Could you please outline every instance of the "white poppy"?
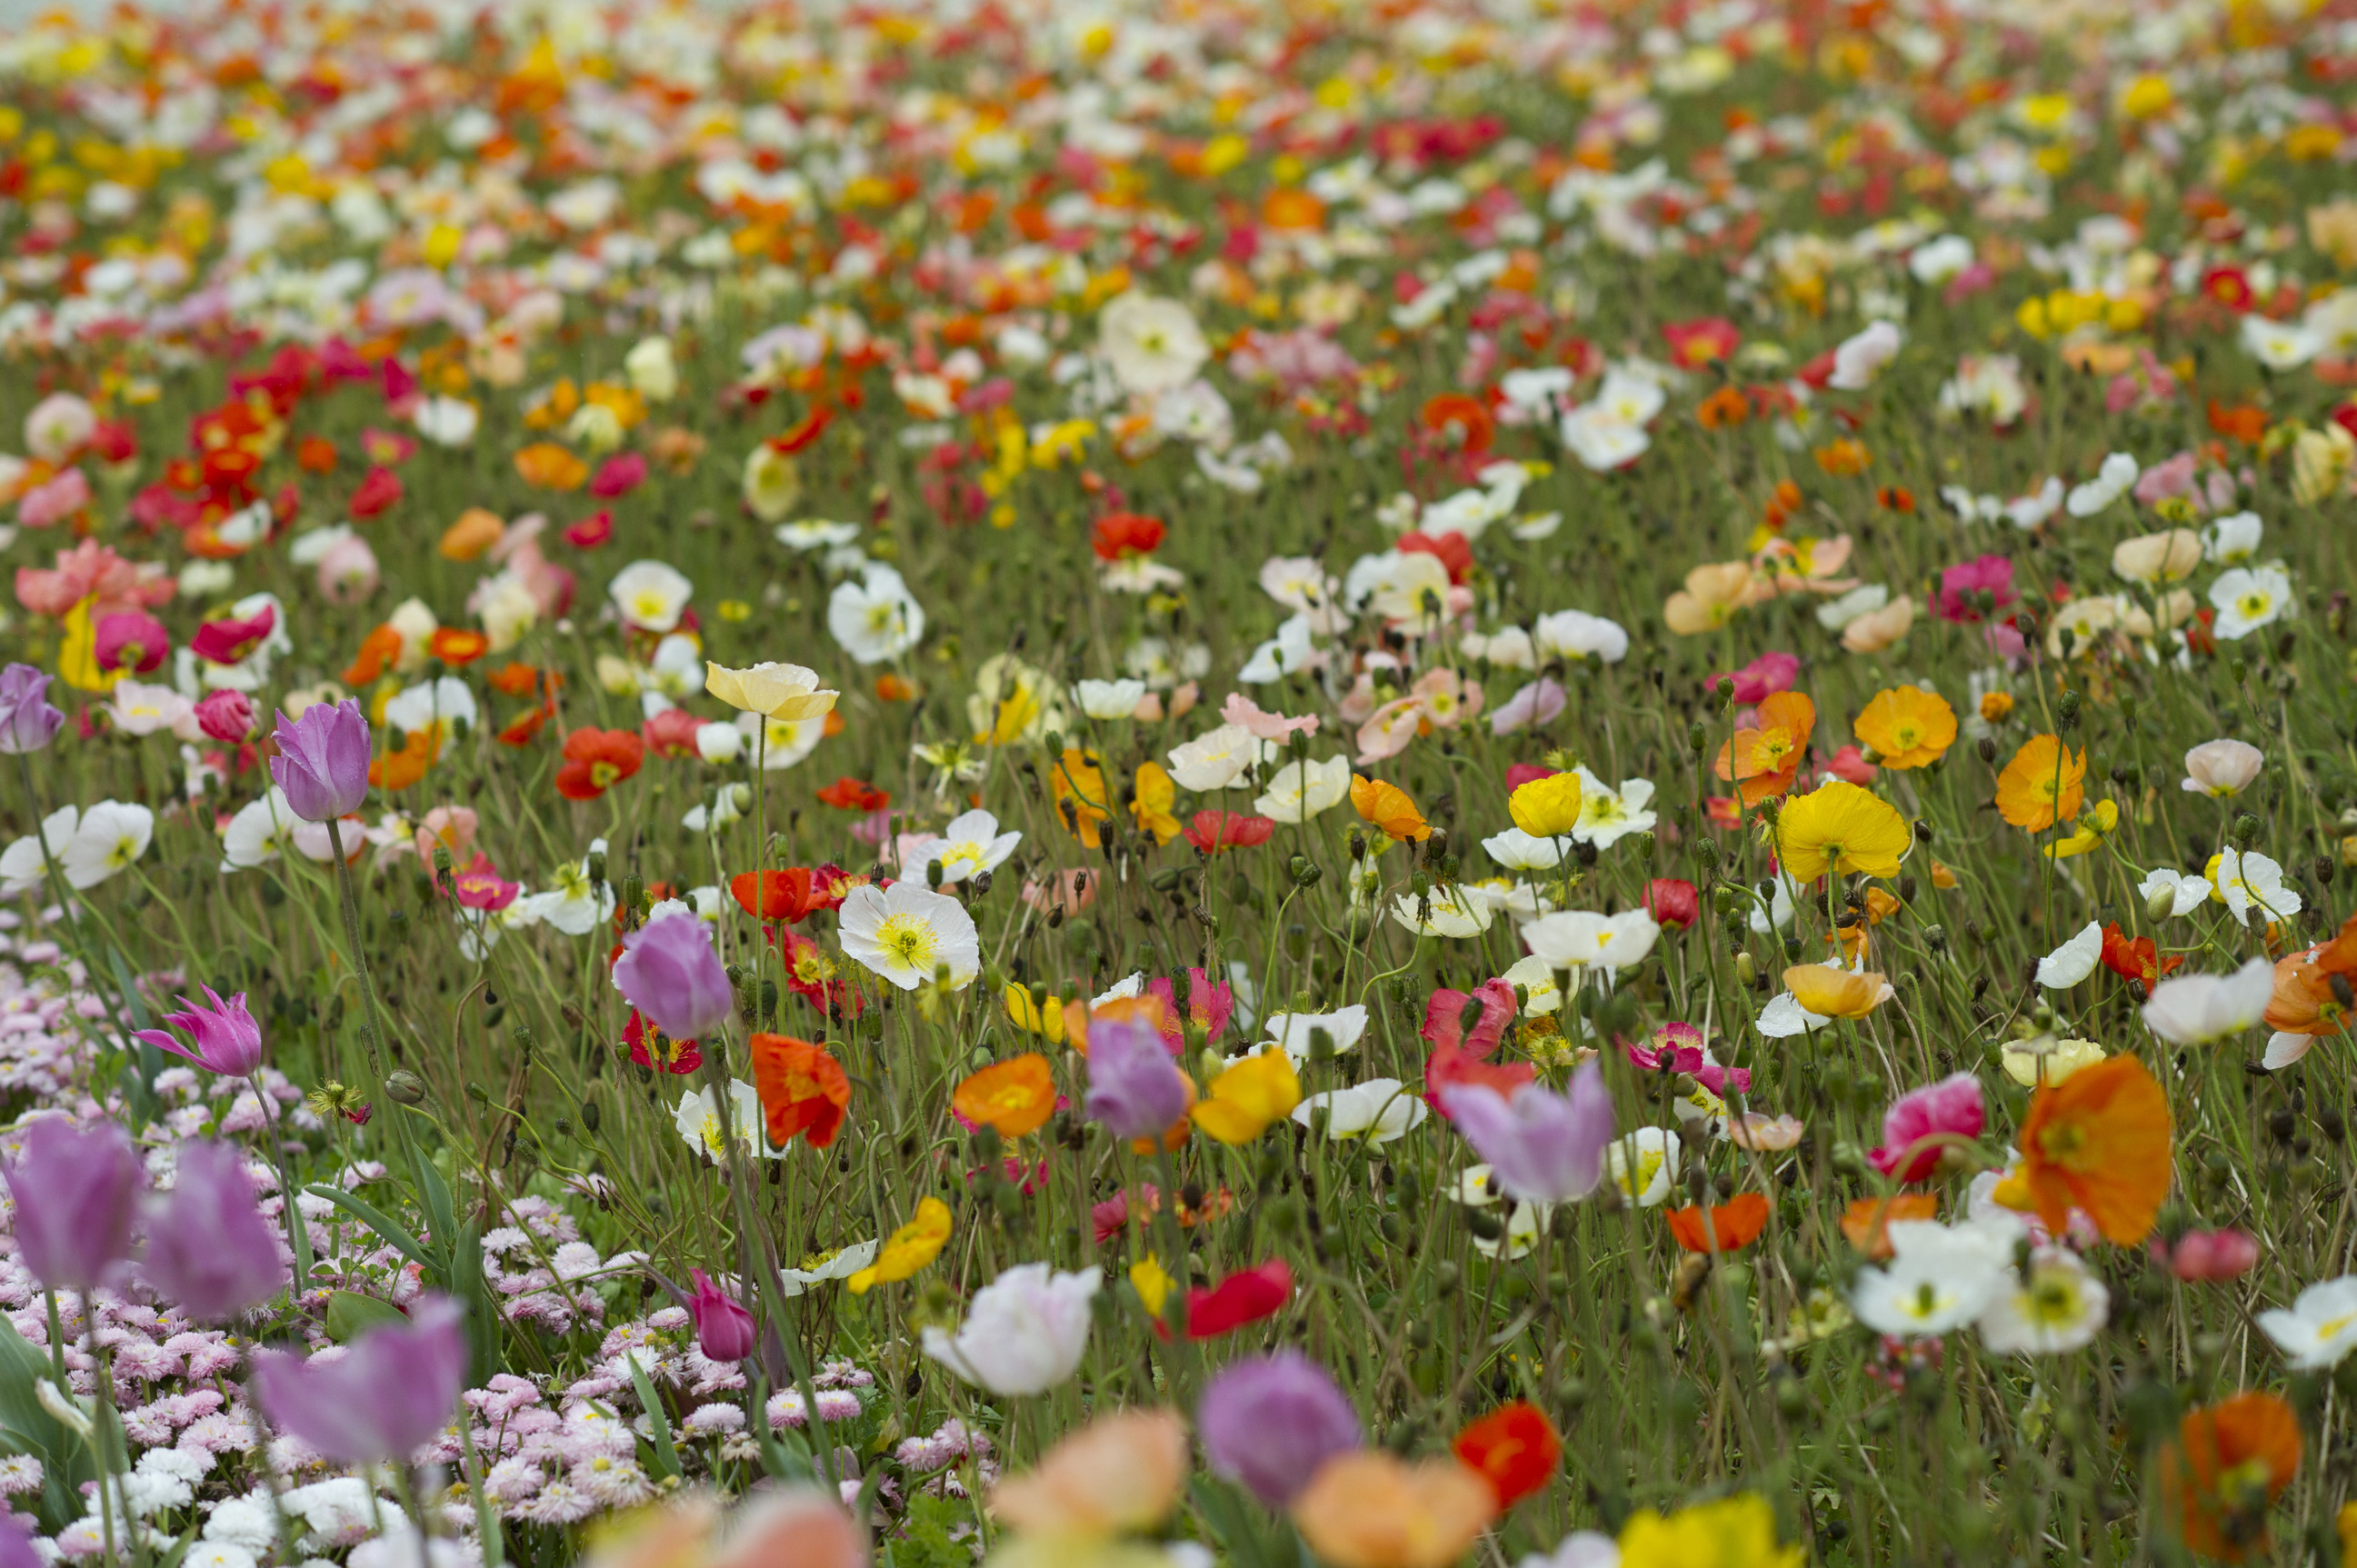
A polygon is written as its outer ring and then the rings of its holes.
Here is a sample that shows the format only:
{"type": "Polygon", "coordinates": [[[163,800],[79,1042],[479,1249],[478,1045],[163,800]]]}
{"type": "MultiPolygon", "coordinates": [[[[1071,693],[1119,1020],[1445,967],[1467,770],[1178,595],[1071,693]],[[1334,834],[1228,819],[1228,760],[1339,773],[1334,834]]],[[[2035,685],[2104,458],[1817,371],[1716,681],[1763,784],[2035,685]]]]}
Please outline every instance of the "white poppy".
{"type": "Polygon", "coordinates": [[[2064,509],[2074,518],[2090,517],[2106,509],[2128,492],[2139,477],[2140,467],[2134,456],[2117,452],[2107,455],[2095,478],[2070,489],[2064,509]]]}
{"type": "Polygon", "coordinates": [[[841,940],[846,955],[904,991],[933,982],[941,967],[947,966],[952,989],[962,989],[973,980],[980,966],[978,937],[973,919],[960,900],[904,880],[886,888],[866,886],[853,889],[841,905],[838,915],[841,940]]]}
{"type": "Polygon", "coordinates": [[[880,1240],[872,1239],[824,1255],[803,1258],[801,1266],[780,1270],[780,1294],[790,1298],[801,1295],[813,1286],[845,1279],[871,1265],[880,1249],[880,1240]]]}
{"type": "Polygon", "coordinates": [[[781,1158],[784,1151],[768,1148],[765,1133],[765,1119],[756,1086],[732,1079],[730,1085],[731,1114],[728,1126],[723,1125],[718,1101],[710,1086],[683,1093],[674,1113],[674,1127],[683,1140],[716,1165],[727,1159],[726,1140],[731,1128],[748,1157],[781,1158]]]}
{"type": "Polygon", "coordinates": [[[1352,772],[1347,757],[1338,755],[1323,761],[1292,761],[1272,772],[1263,793],[1253,803],[1254,811],[1283,823],[1302,823],[1331,809],[1348,796],[1352,772]]]}
{"type": "Polygon", "coordinates": [[[68,884],[78,890],[95,886],[136,862],[145,852],[153,838],[154,813],[146,807],[108,800],[101,801],[83,812],[58,860],[68,884]]]}
{"type": "Polygon", "coordinates": [[[2259,1023],[2274,992],[2273,967],[2265,958],[2254,958],[2232,975],[2196,974],[2177,976],[2158,982],[2141,1013],[2148,1028],[2161,1039],[2180,1047],[2203,1046],[2236,1035],[2259,1023]]]}
{"type": "MultiPolygon", "coordinates": [[[[824,736],[825,716],[796,720],[770,719],[749,713],[739,713],[733,723],[743,737],[739,755],[757,756],[762,770],[774,770],[791,768],[809,757],[824,736]]],[[[699,749],[703,747],[702,733],[699,729],[699,749]]]]}
{"type": "Polygon", "coordinates": [[[2102,923],[2091,920],[2084,928],[2038,961],[2036,982],[2050,989],[2065,990],[2084,981],[2093,972],[2100,958],[2103,946],[2102,923]]]}
{"type": "Polygon", "coordinates": [[[1579,816],[1569,835],[1575,840],[1590,843],[1599,850],[1608,849],[1626,835],[1652,831],[1658,817],[1649,807],[1655,789],[1652,781],[1641,779],[1625,780],[1617,791],[1608,787],[1583,765],[1575,769],[1583,783],[1579,816]]]}
{"type": "Polygon", "coordinates": [[[827,625],[836,642],[860,664],[870,665],[899,658],[916,647],[922,638],[927,616],[895,568],[871,563],[860,581],[837,584],[830,597],[827,625]]]}
{"type": "Polygon", "coordinates": [[[1169,751],[1167,759],[1172,779],[1182,788],[1200,793],[1233,787],[1270,747],[1241,725],[1222,725],[1169,751]]]}
{"type": "Polygon", "coordinates": [[[1679,1172],[1682,1144],[1677,1133],[1663,1128],[1644,1125],[1616,1140],[1607,1146],[1607,1173],[1625,1199],[1645,1208],[1656,1207],[1669,1197],[1679,1172]]]}
{"type": "Polygon", "coordinates": [[[15,840],[0,856],[0,896],[15,897],[41,889],[47,881],[47,860],[42,850],[45,840],[48,858],[59,857],[74,835],[81,816],[78,807],[69,804],[44,818],[39,839],[28,834],[15,840]]]}
{"type": "Polygon", "coordinates": [[[1103,722],[1131,718],[1146,693],[1146,682],[1134,678],[1112,681],[1082,680],[1074,686],[1074,700],[1087,718],[1103,722]]]}
{"type": "Polygon", "coordinates": [[[660,561],[642,559],[626,565],[609,583],[608,596],[623,621],[630,627],[658,633],[670,633],[676,627],[694,591],[692,582],[675,568],[660,561]]]}
{"type": "Polygon", "coordinates": [[[991,812],[978,809],[966,811],[949,822],[941,833],[919,837],[905,846],[901,855],[903,870],[910,875],[929,878],[931,865],[940,863],[943,886],[964,882],[997,869],[1013,853],[1024,835],[1019,832],[999,832],[997,820],[991,812]]]}
{"type": "Polygon", "coordinates": [[[2284,885],[2281,865],[2265,854],[2227,849],[2222,854],[2215,873],[2218,892],[2239,924],[2248,927],[2253,911],[2259,912],[2264,925],[2300,913],[2305,903],[2299,892],[2284,885]]]}
{"type": "Polygon", "coordinates": [[[1283,1049],[1297,1068],[1308,1063],[1314,1031],[1323,1029],[1330,1037],[1333,1049],[1338,1052],[1352,1049],[1363,1036],[1370,1021],[1365,1004],[1350,1004],[1328,1014],[1275,1013],[1269,1015],[1264,1026],[1271,1042],[1283,1049]]]}
{"type": "Polygon", "coordinates": [[[1362,1137],[1375,1146],[1395,1142],[1425,1120],[1430,1112],[1425,1101],[1396,1079],[1376,1078],[1351,1087],[1312,1094],[1295,1107],[1290,1119],[1306,1127],[1316,1128],[1315,1115],[1321,1110],[1327,1112],[1327,1135],[1335,1139],[1362,1137]]]}
{"type": "Polygon", "coordinates": [[[1210,358],[1211,349],[1189,309],[1179,302],[1131,290],[1104,306],[1099,319],[1099,349],[1125,391],[1148,395],[1170,391],[1192,380],[1210,358]]]}
{"type": "Polygon", "coordinates": [[[2147,874],[2136,887],[2154,918],[2176,918],[2187,915],[2209,899],[2214,888],[2205,876],[2182,873],[2163,866],[2147,874]]]}
{"type": "Polygon", "coordinates": [[[1608,974],[1640,963],[1652,952],[1662,929],[1652,916],[1641,907],[1609,916],[1587,910],[1567,910],[1546,916],[1522,926],[1520,933],[1526,947],[1557,969],[1576,971],[1585,969],[1608,974]]]}
{"type": "Polygon", "coordinates": [[[2345,1275],[2305,1287],[2289,1308],[2272,1308],[2256,1314],[2256,1323],[2284,1354],[2293,1369],[2308,1372],[2334,1367],[2357,1347],[2357,1276],[2345,1275]]]}
{"type": "Polygon", "coordinates": [[[2238,567],[2223,573],[2211,587],[2209,598],[2218,613],[2212,630],[2220,639],[2237,640],[2280,619],[2290,609],[2292,590],[2288,575],[2277,565],[2255,568],[2238,567]]]}

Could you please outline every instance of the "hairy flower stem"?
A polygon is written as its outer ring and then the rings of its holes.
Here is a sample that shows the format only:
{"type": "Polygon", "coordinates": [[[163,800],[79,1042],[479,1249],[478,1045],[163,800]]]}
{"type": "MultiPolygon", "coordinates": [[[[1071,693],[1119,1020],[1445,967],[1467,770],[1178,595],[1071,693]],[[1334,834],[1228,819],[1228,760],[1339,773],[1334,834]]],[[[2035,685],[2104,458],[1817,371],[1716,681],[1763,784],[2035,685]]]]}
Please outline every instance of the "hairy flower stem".
{"type": "Polygon", "coordinates": [[[125,1049],[135,1053],[138,1046],[118,1012],[116,996],[98,980],[102,968],[99,954],[91,948],[69,888],[48,843],[44,816],[33,777],[29,752],[16,753],[28,811],[32,813],[35,842],[38,844],[49,886],[71,933],[76,951],[81,957],[91,983],[91,989],[106,1008],[107,1019],[125,1049]]]}

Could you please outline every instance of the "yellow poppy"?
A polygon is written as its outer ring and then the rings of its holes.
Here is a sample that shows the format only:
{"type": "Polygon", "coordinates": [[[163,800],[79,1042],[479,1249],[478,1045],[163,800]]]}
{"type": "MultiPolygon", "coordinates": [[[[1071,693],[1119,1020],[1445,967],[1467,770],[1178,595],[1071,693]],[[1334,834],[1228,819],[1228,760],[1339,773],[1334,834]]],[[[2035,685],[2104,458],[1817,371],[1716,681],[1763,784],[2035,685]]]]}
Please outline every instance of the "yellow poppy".
{"type": "Polygon", "coordinates": [[[1181,832],[1181,825],[1172,811],[1176,799],[1176,784],[1168,772],[1158,764],[1148,761],[1140,764],[1135,774],[1135,796],[1130,809],[1139,831],[1152,834],[1158,844],[1167,844],[1181,832]]]}
{"type": "Polygon", "coordinates": [[[1878,693],[1861,712],[1852,728],[1859,740],[1875,750],[1880,766],[1900,770],[1917,768],[1936,761],[1954,741],[1959,729],[1952,706],[1939,695],[1909,684],[1878,693]]]}
{"type": "Polygon", "coordinates": [[[1234,1064],[1212,1079],[1206,1097],[1190,1111],[1193,1121],[1207,1135],[1223,1144],[1237,1145],[1254,1141],[1270,1126],[1288,1116],[1303,1099],[1299,1080],[1288,1058],[1281,1049],[1266,1051],[1234,1064]]]}
{"type": "Polygon", "coordinates": [[[2010,824],[2034,832],[2076,818],[2083,801],[2084,751],[2072,756],[2054,735],[2039,735],[2025,742],[2007,764],[1998,779],[1996,801],[2001,816],[2010,824]]]}
{"type": "Polygon", "coordinates": [[[1535,838],[1555,838],[1569,833],[1579,821],[1583,789],[1577,772],[1565,771],[1525,781],[1512,791],[1508,805],[1515,827],[1535,838]]]}
{"type": "Polygon", "coordinates": [[[906,1280],[933,1261],[946,1244],[952,1231],[952,1214],[947,1206],[931,1196],[920,1200],[914,1219],[895,1230],[882,1246],[874,1263],[850,1276],[845,1283],[853,1294],[863,1294],[877,1283],[906,1280]]]}
{"type": "Polygon", "coordinates": [[[1913,840],[1912,830],[1897,810],[1867,789],[1843,780],[1833,779],[1807,795],[1792,800],[1781,811],[1777,824],[1777,852],[1785,870],[1799,882],[1807,883],[1828,874],[1845,875],[1859,873],[1878,876],[1895,876],[1913,840]]]}

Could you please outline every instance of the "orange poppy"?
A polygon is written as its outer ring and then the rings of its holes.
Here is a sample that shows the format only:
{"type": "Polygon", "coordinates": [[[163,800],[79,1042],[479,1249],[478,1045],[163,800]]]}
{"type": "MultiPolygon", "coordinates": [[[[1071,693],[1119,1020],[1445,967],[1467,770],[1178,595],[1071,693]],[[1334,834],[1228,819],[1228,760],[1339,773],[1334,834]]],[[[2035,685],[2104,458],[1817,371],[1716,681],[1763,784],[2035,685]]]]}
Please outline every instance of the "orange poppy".
{"type": "Polygon", "coordinates": [[[2255,405],[2225,405],[2213,399],[2207,404],[2207,418],[2211,428],[2219,435],[2255,446],[2266,435],[2267,417],[2265,410],[2255,405]]]}
{"type": "Polygon", "coordinates": [[[501,744],[519,747],[529,744],[535,738],[551,716],[546,708],[533,707],[524,711],[496,734],[496,737],[501,744]]]}
{"type": "Polygon", "coordinates": [[[1561,1457],[1561,1440],[1545,1414],[1529,1402],[1517,1401],[1473,1422],[1459,1433],[1451,1446],[1458,1459],[1488,1480],[1501,1510],[1511,1509],[1522,1499],[1544,1490],[1553,1478],[1561,1457]]]}
{"type": "Polygon", "coordinates": [[[1716,765],[1717,777],[1738,783],[1745,805],[1757,805],[1762,799],[1785,793],[1795,784],[1815,721],[1814,703],[1804,693],[1790,691],[1772,694],[1757,704],[1758,727],[1738,728],[1732,741],[1722,746],[1716,765]]]}
{"type": "Polygon", "coordinates": [[[541,673],[535,667],[519,660],[512,660],[487,675],[488,682],[494,690],[511,697],[522,698],[532,696],[537,688],[541,673]]]}
{"type": "Polygon", "coordinates": [[[1839,1223],[1843,1235],[1857,1251],[1871,1261],[1882,1262],[1891,1257],[1894,1250],[1889,1236],[1889,1225],[1894,1221],[1930,1220],[1936,1217],[1938,1203],[1936,1195],[1926,1193],[1906,1193],[1878,1198],[1857,1198],[1848,1205],[1839,1223]]]}
{"type": "Polygon", "coordinates": [[[2083,802],[2084,751],[2072,755],[2055,735],[2039,735],[2023,743],[1999,776],[1996,801],[2002,818],[2012,825],[2035,832],[2053,827],[2058,822],[2075,820],[2083,802]]]}
{"type": "Polygon", "coordinates": [[[2244,1563],[2247,1553],[2269,1552],[2266,1509],[2289,1486],[2299,1466],[2304,1447],[2298,1417],[2283,1400],[2265,1392],[2245,1392],[2189,1412],[2181,1419],[2177,1442],[2160,1455],[2160,1478],[2167,1505],[2179,1520],[2184,1543],[2200,1553],[2231,1563],[2244,1563]]]}
{"type": "Polygon", "coordinates": [[[440,741],[439,726],[431,726],[408,733],[402,747],[371,762],[368,779],[371,787],[394,792],[419,783],[438,756],[440,741]]]}
{"type": "Polygon", "coordinates": [[[1711,1208],[1706,1219],[1701,1206],[1695,1205],[1665,1212],[1673,1234],[1684,1251],[1695,1252],[1733,1252],[1749,1244],[1761,1234],[1771,1213],[1767,1197],[1753,1191],[1736,1196],[1727,1204],[1711,1208]]]}
{"type": "Polygon", "coordinates": [[[1854,439],[1844,437],[1814,450],[1813,458],[1823,471],[1833,477],[1853,477],[1863,472],[1871,463],[1871,456],[1865,445],[1854,439]]]}
{"type": "Polygon", "coordinates": [[[505,532],[505,524],[500,517],[484,508],[468,508],[442,534],[437,546],[439,553],[451,561],[467,562],[478,559],[500,542],[505,532]]]}
{"type": "Polygon", "coordinates": [[[390,624],[379,624],[364,639],[353,662],[343,673],[342,680],[347,686],[359,687],[373,683],[400,657],[404,644],[402,634],[390,624]]]}
{"type": "Polygon", "coordinates": [[[1395,785],[1353,774],[1350,795],[1354,808],[1362,819],[1380,828],[1394,841],[1428,839],[1433,832],[1411,797],[1395,785]]]}
{"type": "Polygon", "coordinates": [[[952,1108],[969,1123],[995,1128],[1003,1137],[1018,1137],[1036,1131],[1046,1122],[1056,1108],[1057,1094],[1049,1064],[1045,1057],[1036,1052],[1019,1055],[975,1072],[959,1084],[952,1097],[952,1108]]]}
{"type": "Polygon", "coordinates": [[[436,629],[429,642],[429,650],[435,658],[452,667],[462,667],[481,657],[489,650],[489,639],[483,633],[465,628],[446,627],[436,629]]]}
{"type": "Polygon", "coordinates": [[[1878,693],[1860,713],[1852,728],[1858,740],[1875,750],[1880,767],[1904,770],[1923,767],[1938,760],[1953,742],[1958,732],[1954,710],[1942,696],[1910,684],[1878,693]]]}
{"type": "Polygon", "coordinates": [[[799,1133],[813,1148],[825,1148],[832,1144],[845,1120],[851,1090],[841,1065],[823,1047],[810,1041],[760,1031],[752,1035],[749,1042],[756,1085],[765,1113],[770,1144],[781,1147],[799,1133]]]}
{"type": "Polygon", "coordinates": [[[1462,450],[1470,453],[1488,452],[1494,442],[1495,422],[1488,410],[1480,402],[1461,392],[1444,392],[1427,399],[1419,411],[1419,423],[1428,431],[1443,435],[1455,428],[1462,450]]]}
{"type": "Polygon", "coordinates": [[[604,730],[584,725],[567,734],[555,782],[558,792],[568,800],[587,800],[600,798],[608,789],[634,776],[643,764],[647,746],[639,735],[620,730],[604,730]]]}
{"type": "Polygon", "coordinates": [[[2137,1057],[2124,1052],[2082,1069],[2036,1095],[2018,1137],[2023,1164],[1998,1189],[1999,1202],[2035,1209],[2050,1231],[2061,1234],[2073,1207],[2089,1214],[2105,1239],[2121,1245],[2139,1245],[2150,1231],[2170,1185],[2173,1122],[2166,1091],[2137,1057]]]}
{"type": "Polygon", "coordinates": [[[2293,953],[2276,962],[2273,993],[2263,1021],[2278,1032],[2319,1036],[2335,1034],[2348,1027],[2352,1018],[2351,976],[2357,973],[2357,917],[2351,917],[2332,940],[2293,953]]]}
{"type": "Polygon", "coordinates": [[[533,486],[562,491],[576,489],[588,479],[588,464],[563,446],[549,441],[529,445],[516,454],[513,464],[519,476],[533,486]]]}
{"type": "Polygon", "coordinates": [[[1747,422],[1749,415],[1749,402],[1739,390],[1731,386],[1721,386],[1702,400],[1696,406],[1696,420],[1706,429],[1714,430],[1739,425],[1747,422]]]}
{"type": "Polygon", "coordinates": [[[1110,800],[1100,759],[1092,753],[1067,747],[1051,771],[1050,789],[1060,815],[1085,847],[1097,848],[1102,842],[1102,824],[1111,820],[1110,800]]]}
{"type": "Polygon", "coordinates": [[[1323,227],[1326,217],[1326,204],[1312,192],[1297,187],[1281,187],[1270,190],[1262,202],[1262,220],[1269,229],[1279,231],[1315,231],[1323,227]]]}

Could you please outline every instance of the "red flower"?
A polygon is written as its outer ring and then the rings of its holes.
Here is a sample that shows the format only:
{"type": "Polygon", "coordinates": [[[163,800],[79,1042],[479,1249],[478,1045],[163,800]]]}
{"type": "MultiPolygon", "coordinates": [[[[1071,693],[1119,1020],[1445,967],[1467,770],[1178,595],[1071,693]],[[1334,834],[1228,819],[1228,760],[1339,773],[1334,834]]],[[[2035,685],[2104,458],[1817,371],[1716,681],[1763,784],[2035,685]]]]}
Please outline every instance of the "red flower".
{"type": "Polygon", "coordinates": [[[771,448],[781,455],[791,456],[802,452],[815,442],[831,422],[833,414],[831,410],[822,407],[767,443],[771,448]]]}
{"type": "Polygon", "coordinates": [[[1270,1317],[1283,1309],[1291,1296],[1293,1279],[1288,1266],[1282,1258],[1275,1258],[1258,1267],[1232,1273],[1214,1286],[1190,1288],[1186,1302],[1187,1337],[1198,1340],[1219,1337],[1270,1317]]]}
{"type": "Polygon", "coordinates": [[[489,650],[489,639],[483,633],[462,628],[445,627],[436,629],[429,640],[429,650],[435,658],[452,667],[463,667],[482,656],[489,650]]]}
{"type": "Polygon", "coordinates": [[[2101,961],[2107,968],[2127,980],[2138,981],[2148,988],[2184,962],[2183,955],[2158,956],[2155,940],[2149,937],[2127,938],[2116,922],[2106,924],[2102,936],[2101,961]]]}
{"type": "Polygon", "coordinates": [[[815,868],[793,867],[736,875],[729,883],[731,894],[747,913],[763,920],[797,924],[814,911],[837,908],[850,886],[846,874],[831,864],[815,868]]]}
{"type": "Polygon", "coordinates": [[[2249,312],[2255,306],[2255,296],[2246,274],[2242,269],[2229,266],[2213,266],[2203,275],[2200,286],[2201,294],[2238,313],[2249,312]]]}
{"type": "Polygon", "coordinates": [[[245,619],[221,618],[203,623],[189,641],[197,656],[217,664],[228,665],[239,662],[269,635],[275,626],[275,611],[268,605],[245,619]]]}
{"type": "Polygon", "coordinates": [[[1509,1509],[1521,1500],[1545,1488],[1554,1476],[1561,1455],[1561,1442],[1546,1415],[1530,1403],[1518,1401],[1474,1422],[1462,1430],[1451,1446],[1460,1461],[1481,1475],[1492,1489],[1501,1510],[1509,1509]]]}
{"type": "Polygon", "coordinates": [[[1505,777],[1506,789],[1509,794],[1524,783],[1552,776],[1561,770],[1538,764],[1518,762],[1509,765],[1505,777]]]}
{"type": "Polygon", "coordinates": [[[1254,847],[1268,841],[1277,823],[1269,817],[1209,810],[1198,812],[1183,833],[1189,843],[1206,854],[1216,854],[1232,847],[1254,847]]]}
{"type": "Polygon", "coordinates": [[[669,708],[649,718],[642,724],[640,734],[648,748],[658,757],[667,758],[690,758],[697,756],[696,734],[704,722],[684,709],[669,708]]]}
{"type": "Polygon", "coordinates": [[[1699,914],[1698,893],[1695,885],[1683,879],[1655,878],[1649,882],[1645,903],[1648,912],[1663,926],[1683,930],[1692,926],[1699,914]]]}
{"type": "Polygon", "coordinates": [[[1414,530],[1401,536],[1395,546],[1400,552],[1426,553],[1438,559],[1447,569],[1452,585],[1461,585],[1469,575],[1473,562],[1470,543],[1462,533],[1452,531],[1431,536],[1414,530]]]}
{"type": "Polygon", "coordinates": [[[1683,368],[1692,370],[1732,357],[1740,341],[1740,332],[1727,318],[1713,317],[1680,323],[1667,323],[1660,329],[1669,347],[1673,361],[1683,368]]]}
{"type": "Polygon", "coordinates": [[[404,494],[404,487],[398,476],[387,467],[380,466],[371,468],[364,477],[346,509],[354,519],[365,521],[380,515],[400,501],[404,494]]]}
{"type": "Polygon", "coordinates": [[[666,1035],[633,1008],[623,1034],[623,1043],[629,1047],[630,1060],[639,1066],[667,1074],[684,1075],[697,1070],[704,1063],[699,1044],[694,1040],[676,1040],[666,1035]]]}
{"type": "Polygon", "coordinates": [[[610,510],[601,510],[565,528],[561,534],[566,543],[581,549],[594,549],[609,542],[614,534],[613,521],[610,510]]]}
{"type": "Polygon", "coordinates": [[[563,749],[564,762],[556,777],[556,789],[566,800],[585,800],[599,798],[607,789],[636,774],[642,764],[647,746],[639,736],[631,732],[583,726],[568,734],[563,749]]]}
{"type": "Polygon", "coordinates": [[[884,810],[891,802],[889,793],[849,776],[845,776],[816,792],[817,800],[836,808],[865,813],[884,810]]]}
{"type": "Polygon", "coordinates": [[[1712,1208],[1707,1227],[1700,1206],[1691,1206],[1665,1213],[1674,1235],[1684,1251],[1695,1252],[1729,1252],[1740,1250],[1760,1236],[1771,1211],[1766,1197],[1755,1192],[1738,1195],[1726,1205],[1712,1208]]]}
{"type": "Polygon", "coordinates": [[[1100,559],[1111,562],[1151,553],[1166,539],[1167,528],[1158,519],[1120,510],[1097,519],[1092,525],[1092,549],[1100,559]]]}
{"type": "Polygon", "coordinates": [[[769,1033],[754,1033],[749,1041],[757,1089],[765,1112],[769,1142],[781,1147],[798,1133],[814,1149],[831,1145],[845,1122],[850,1097],[850,1083],[840,1064],[819,1045],[798,1038],[769,1033]]]}
{"type": "Polygon", "coordinates": [[[1444,392],[1429,397],[1419,410],[1418,422],[1423,428],[1438,435],[1456,430],[1460,449],[1472,455],[1489,451],[1495,439],[1495,422],[1487,408],[1477,399],[1460,392],[1444,392]]]}

